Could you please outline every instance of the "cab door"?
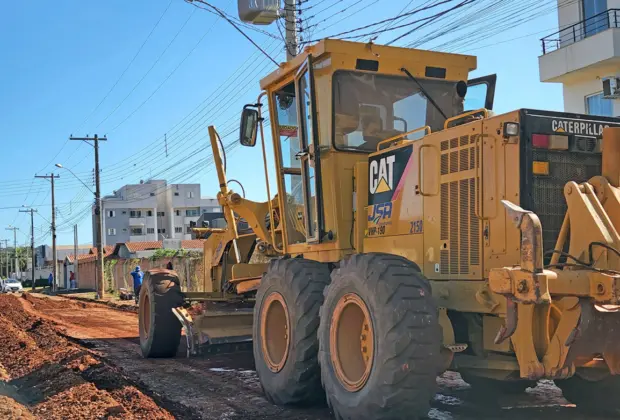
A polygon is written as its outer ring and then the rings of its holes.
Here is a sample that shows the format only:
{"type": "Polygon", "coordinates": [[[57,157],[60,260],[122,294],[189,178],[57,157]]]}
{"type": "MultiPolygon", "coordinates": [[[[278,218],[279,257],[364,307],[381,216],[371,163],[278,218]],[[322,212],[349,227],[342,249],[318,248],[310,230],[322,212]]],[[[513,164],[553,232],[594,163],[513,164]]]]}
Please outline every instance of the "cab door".
{"type": "Polygon", "coordinates": [[[323,229],[320,174],[320,159],[318,135],[318,128],[316,116],[316,102],[312,64],[312,56],[308,56],[305,62],[298,71],[295,78],[295,85],[297,101],[300,150],[296,156],[300,161],[302,178],[306,242],[311,243],[320,242],[323,229]]]}

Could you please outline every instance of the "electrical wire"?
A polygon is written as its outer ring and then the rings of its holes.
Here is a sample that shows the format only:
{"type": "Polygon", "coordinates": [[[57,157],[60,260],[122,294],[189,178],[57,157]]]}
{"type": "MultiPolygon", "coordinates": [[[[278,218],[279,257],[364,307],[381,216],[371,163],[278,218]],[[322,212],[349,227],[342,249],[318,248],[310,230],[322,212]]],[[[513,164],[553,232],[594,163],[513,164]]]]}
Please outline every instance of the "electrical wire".
{"type": "Polygon", "coordinates": [[[277,66],[279,67],[279,64],[266,52],[248,35],[236,24],[229,18],[218,8],[203,0],[184,0],[192,5],[194,1],[203,4],[211,8],[227,21],[239,32],[249,41],[260,51],[267,57],[277,66]]]}
{"type": "Polygon", "coordinates": [[[146,72],[134,85],[130,91],[103,119],[95,126],[95,130],[98,128],[114,114],[125,102],[141,84],[159,62],[169,49],[194,15],[195,10],[193,10],[163,50],[152,64],[150,68],[146,72]]]}

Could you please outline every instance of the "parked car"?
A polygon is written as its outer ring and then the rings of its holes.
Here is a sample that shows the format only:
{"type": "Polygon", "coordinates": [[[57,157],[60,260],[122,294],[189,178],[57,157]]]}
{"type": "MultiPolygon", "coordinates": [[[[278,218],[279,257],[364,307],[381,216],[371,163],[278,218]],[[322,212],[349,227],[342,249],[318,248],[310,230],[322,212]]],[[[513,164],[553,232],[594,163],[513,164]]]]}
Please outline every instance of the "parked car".
{"type": "Polygon", "coordinates": [[[15,292],[21,292],[23,291],[23,287],[20,281],[16,279],[10,279],[10,278],[2,281],[2,292],[4,293],[15,292]]]}

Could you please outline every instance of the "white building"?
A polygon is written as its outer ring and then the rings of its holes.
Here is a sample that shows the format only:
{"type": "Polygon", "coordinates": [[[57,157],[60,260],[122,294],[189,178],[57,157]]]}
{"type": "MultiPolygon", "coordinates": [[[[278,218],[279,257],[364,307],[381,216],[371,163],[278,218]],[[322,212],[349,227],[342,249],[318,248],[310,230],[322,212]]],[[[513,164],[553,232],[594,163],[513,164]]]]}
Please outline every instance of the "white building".
{"type": "Polygon", "coordinates": [[[565,111],[606,116],[620,116],[620,79],[620,0],[558,0],[558,12],[559,32],[545,36],[542,40],[543,55],[539,57],[539,68],[541,82],[563,83],[564,105],[565,111]]]}
{"type": "MultiPolygon", "coordinates": [[[[221,215],[222,211],[215,198],[201,198],[200,191],[200,184],[173,184],[169,185],[163,180],[151,180],[140,184],[132,184],[123,186],[112,195],[102,197],[104,245],[112,245],[122,242],[132,242],[155,241],[166,239],[176,239],[187,240],[191,239],[191,230],[202,213],[221,215]]],[[[93,219],[93,238],[98,237],[93,219]]]]}

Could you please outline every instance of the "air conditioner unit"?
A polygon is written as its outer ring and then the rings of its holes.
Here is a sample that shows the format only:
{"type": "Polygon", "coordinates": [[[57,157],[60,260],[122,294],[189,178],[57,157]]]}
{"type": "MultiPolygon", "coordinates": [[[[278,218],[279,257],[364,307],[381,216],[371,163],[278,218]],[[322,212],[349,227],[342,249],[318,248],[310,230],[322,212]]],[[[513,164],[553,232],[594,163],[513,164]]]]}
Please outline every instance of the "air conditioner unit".
{"type": "Polygon", "coordinates": [[[258,25],[268,25],[274,22],[278,17],[280,6],[280,0],[238,0],[238,11],[239,17],[242,21],[258,25]]]}
{"type": "Polygon", "coordinates": [[[615,99],[620,98],[620,79],[614,77],[603,79],[603,97],[606,99],[615,99]]]}

